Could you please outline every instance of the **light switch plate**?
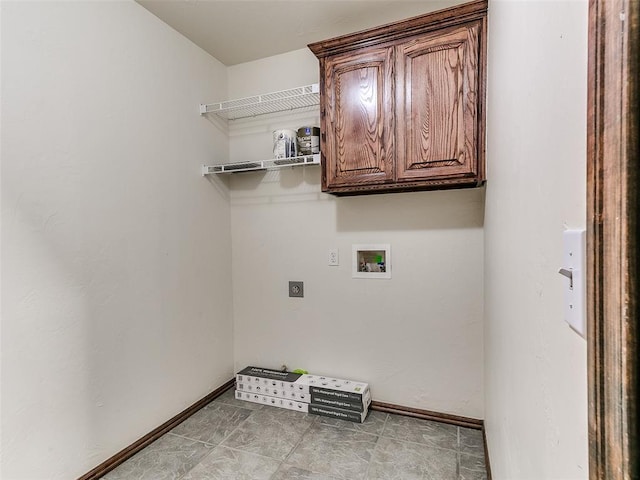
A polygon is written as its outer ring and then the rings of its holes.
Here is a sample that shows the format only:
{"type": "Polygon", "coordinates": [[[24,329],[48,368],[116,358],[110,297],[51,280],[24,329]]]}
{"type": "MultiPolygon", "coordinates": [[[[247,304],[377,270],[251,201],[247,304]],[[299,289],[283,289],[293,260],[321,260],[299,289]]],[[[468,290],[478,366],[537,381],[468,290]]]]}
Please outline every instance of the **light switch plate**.
{"type": "Polygon", "coordinates": [[[571,271],[571,278],[562,278],[564,293],[564,318],[571,328],[585,339],[586,333],[586,235],[585,230],[567,230],[563,232],[563,263],[562,268],[571,271]]]}

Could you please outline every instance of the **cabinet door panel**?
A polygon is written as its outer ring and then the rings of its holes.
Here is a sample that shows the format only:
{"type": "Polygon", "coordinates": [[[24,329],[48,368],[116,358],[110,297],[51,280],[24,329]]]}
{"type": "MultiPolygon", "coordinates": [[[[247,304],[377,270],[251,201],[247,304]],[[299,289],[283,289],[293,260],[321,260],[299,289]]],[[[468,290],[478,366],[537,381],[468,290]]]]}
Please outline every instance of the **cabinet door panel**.
{"type": "Polygon", "coordinates": [[[325,75],[324,79],[327,107],[323,117],[323,131],[326,136],[324,146],[326,183],[323,188],[328,188],[349,185],[359,185],[376,184],[393,181],[393,143],[394,121],[393,116],[385,113],[393,110],[393,47],[371,49],[361,53],[339,56],[327,60],[324,66],[325,75]]]}
{"type": "Polygon", "coordinates": [[[398,181],[412,181],[425,178],[431,179],[474,176],[478,173],[477,156],[477,110],[478,88],[477,67],[479,48],[478,37],[479,23],[455,28],[449,32],[420,36],[398,47],[398,116],[406,127],[398,130],[398,181]]]}

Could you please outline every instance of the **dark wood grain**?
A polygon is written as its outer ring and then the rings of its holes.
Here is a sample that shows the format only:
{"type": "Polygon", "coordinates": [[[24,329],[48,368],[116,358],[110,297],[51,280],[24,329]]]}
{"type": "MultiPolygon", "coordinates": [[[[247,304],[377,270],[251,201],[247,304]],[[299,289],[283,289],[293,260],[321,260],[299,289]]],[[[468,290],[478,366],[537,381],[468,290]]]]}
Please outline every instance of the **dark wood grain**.
{"type": "Polygon", "coordinates": [[[341,187],[331,187],[330,193],[337,196],[348,196],[377,194],[434,190],[446,190],[455,189],[474,188],[478,186],[475,180],[464,177],[457,179],[430,180],[429,182],[421,181],[372,185],[365,184],[361,185],[349,185],[341,187]]]}
{"type": "Polygon", "coordinates": [[[589,8],[589,41],[587,191],[587,292],[589,419],[589,475],[591,480],[628,480],[640,478],[640,464],[638,404],[640,357],[638,335],[639,310],[638,277],[638,239],[640,148],[640,97],[638,77],[640,73],[640,2],[633,0],[591,0],[589,8]]]}
{"type": "Polygon", "coordinates": [[[451,29],[445,33],[437,32],[418,37],[398,47],[398,83],[404,86],[404,91],[398,94],[398,116],[403,119],[404,129],[398,131],[398,181],[407,181],[421,179],[449,178],[463,176],[476,177],[478,170],[478,151],[476,122],[477,118],[479,40],[480,21],[451,29]]]}
{"type": "Polygon", "coordinates": [[[192,405],[130,445],[106,460],[95,468],[78,478],[78,480],[98,480],[124,462],[174,428],[226,391],[233,387],[235,383],[235,378],[230,380],[203,398],[199,400],[192,405]]]}
{"type": "Polygon", "coordinates": [[[373,401],[371,404],[371,410],[402,415],[421,419],[437,421],[442,423],[446,423],[463,427],[481,430],[484,424],[483,420],[431,411],[381,402],[373,401]]]}
{"type": "Polygon", "coordinates": [[[423,34],[430,31],[441,30],[477,19],[487,12],[488,0],[480,0],[422,15],[370,29],[313,43],[308,45],[311,51],[318,57],[326,57],[387,42],[401,41],[417,34],[423,34]]]}
{"type": "Polygon", "coordinates": [[[484,421],[483,423],[483,427],[482,431],[483,437],[483,442],[485,458],[485,464],[487,476],[487,480],[492,480],[492,475],[490,459],[488,447],[488,443],[487,439],[486,430],[484,427],[484,421]]]}
{"type": "Polygon", "coordinates": [[[338,195],[351,195],[479,186],[484,182],[486,47],[487,3],[482,0],[377,28],[309,45],[320,61],[322,191],[338,195]]]}
{"type": "Polygon", "coordinates": [[[325,60],[324,89],[321,93],[321,104],[326,102],[321,119],[321,129],[324,134],[324,151],[326,175],[322,176],[328,183],[322,187],[352,185],[361,183],[374,184],[392,181],[394,172],[394,116],[384,115],[385,110],[393,107],[393,49],[388,47],[376,47],[353,55],[332,57],[325,60]]]}

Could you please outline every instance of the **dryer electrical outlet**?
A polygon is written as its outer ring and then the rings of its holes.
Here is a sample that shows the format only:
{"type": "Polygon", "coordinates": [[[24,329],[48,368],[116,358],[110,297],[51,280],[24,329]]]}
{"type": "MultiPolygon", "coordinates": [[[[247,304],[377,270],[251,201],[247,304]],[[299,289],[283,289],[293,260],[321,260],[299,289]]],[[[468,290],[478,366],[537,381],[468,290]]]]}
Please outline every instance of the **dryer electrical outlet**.
{"type": "Polygon", "coordinates": [[[304,297],[304,291],[303,282],[301,281],[289,281],[289,297],[304,297]]]}
{"type": "Polygon", "coordinates": [[[338,249],[332,249],[328,250],[328,265],[331,266],[338,266],[339,264],[339,253],[338,249]]]}

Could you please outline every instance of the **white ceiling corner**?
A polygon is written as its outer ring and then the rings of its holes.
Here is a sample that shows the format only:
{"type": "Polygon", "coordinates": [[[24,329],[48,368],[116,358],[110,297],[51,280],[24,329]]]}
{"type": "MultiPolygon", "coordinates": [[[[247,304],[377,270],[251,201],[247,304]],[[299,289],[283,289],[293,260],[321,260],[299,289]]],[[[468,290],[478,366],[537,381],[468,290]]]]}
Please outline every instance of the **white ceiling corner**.
{"type": "Polygon", "coordinates": [[[310,43],[404,19],[464,2],[463,0],[273,0],[135,0],[142,6],[226,65],[228,66],[255,60],[303,48],[310,43]]]}

